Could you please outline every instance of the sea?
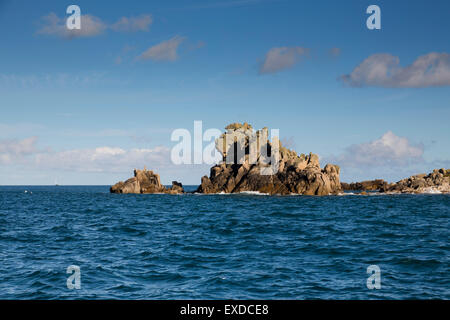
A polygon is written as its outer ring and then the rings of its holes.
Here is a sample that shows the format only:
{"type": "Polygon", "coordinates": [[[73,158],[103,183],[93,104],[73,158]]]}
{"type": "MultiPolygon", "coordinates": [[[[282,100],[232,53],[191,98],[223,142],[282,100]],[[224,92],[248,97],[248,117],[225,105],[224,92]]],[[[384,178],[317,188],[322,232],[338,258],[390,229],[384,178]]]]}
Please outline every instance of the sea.
{"type": "MultiPolygon", "coordinates": [[[[0,299],[283,299],[450,299],[449,237],[450,195],[438,194],[409,195],[345,194],[338,196],[270,196],[251,193],[206,195],[196,194],[173,195],[153,194],[141,195],[109,193],[109,186],[0,186],[0,299]]],[[[194,191],[196,186],[187,186],[186,190],[194,191]]]]}

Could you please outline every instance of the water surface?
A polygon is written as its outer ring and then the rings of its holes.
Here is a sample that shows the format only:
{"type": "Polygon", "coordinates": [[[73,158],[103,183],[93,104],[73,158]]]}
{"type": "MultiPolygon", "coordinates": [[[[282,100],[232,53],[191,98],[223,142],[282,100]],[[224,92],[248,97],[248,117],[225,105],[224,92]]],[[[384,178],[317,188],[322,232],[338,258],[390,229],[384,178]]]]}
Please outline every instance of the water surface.
{"type": "Polygon", "coordinates": [[[362,196],[354,195],[319,197],[297,196],[227,195],[131,195],[109,194],[109,186],[39,187],[35,186],[21,187],[0,187],[0,299],[305,299],[450,299],[449,237],[450,195],[382,195],[362,196]],[[81,290],[69,290],[66,285],[68,265],[78,265],[81,269],[81,290]],[[366,285],[368,266],[373,264],[381,268],[381,290],[369,290],[366,285]]]}

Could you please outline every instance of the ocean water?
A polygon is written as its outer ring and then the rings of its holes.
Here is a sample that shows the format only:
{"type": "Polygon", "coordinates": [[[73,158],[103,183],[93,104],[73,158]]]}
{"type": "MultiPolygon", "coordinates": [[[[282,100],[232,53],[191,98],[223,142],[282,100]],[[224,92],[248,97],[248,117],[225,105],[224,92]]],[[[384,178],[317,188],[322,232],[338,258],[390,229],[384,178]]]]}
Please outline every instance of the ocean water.
{"type": "Polygon", "coordinates": [[[450,299],[449,237],[450,195],[353,195],[320,197],[298,196],[269,196],[249,194],[229,195],[128,195],[110,194],[108,186],[0,187],[0,299],[332,299],[450,299]],[[381,289],[369,290],[366,285],[368,265],[379,265],[381,272],[381,289]],[[80,266],[81,289],[67,289],[68,265],[80,266]]]}

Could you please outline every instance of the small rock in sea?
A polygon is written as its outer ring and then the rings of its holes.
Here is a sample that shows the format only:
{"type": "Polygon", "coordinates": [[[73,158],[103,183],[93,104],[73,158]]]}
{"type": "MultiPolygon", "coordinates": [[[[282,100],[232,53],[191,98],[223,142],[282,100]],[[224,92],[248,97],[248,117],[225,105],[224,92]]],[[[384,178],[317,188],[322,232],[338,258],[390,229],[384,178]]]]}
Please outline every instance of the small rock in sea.
{"type": "Polygon", "coordinates": [[[129,179],[124,182],[119,182],[110,188],[110,193],[123,193],[146,194],[158,193],[177,194],[181,194],[185,192],[181,183],[174,181],[172,183],[172,187],[167,188],[161,184],[159,175],[150,170],[145,169],[143,170],[134,169],[134,177],[129,179]]]}

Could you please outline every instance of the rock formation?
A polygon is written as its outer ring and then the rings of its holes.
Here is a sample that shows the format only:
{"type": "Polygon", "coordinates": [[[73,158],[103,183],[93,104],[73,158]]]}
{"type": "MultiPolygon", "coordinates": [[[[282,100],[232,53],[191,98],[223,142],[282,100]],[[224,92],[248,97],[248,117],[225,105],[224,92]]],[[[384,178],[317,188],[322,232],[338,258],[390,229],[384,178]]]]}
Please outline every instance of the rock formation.
{"type": "Polygon", "coordinates": [[[143,170],[134,170],[134,177],[129,179],[124,182],[119,182],[110,188],[110,193],[126,193],[143,194],[158,193],[177,194],[184,193],[183,189],[182,184],[175,181],[172,182],[172,187],[167,188],[161,184],[159,175],[150,170],[145,169],[143,170]]]}
{"type": "Polygon", "coordinates": [[[432,173],[426,174],[418,174],[389,185],[384,188],[380,190],[381,192],[392,193],[450,193],[450,169],[435,169],[432,173]]]}
{"type": "Polygon", "coordinates": [[[385,181],[381,179],[377,179],[375,180],[371,180],[359,182],[349,183],[341,183],[341,186],[344,191],[375,191],[384,190],[388,187],[388,183],[385,181]]]}
{"type": "MultiPolygon", "coordinates": [[[[268,128],[254,131],[249,124],[232,123],[226,127],[226,131],[215,142],[216,149],[220,152],[223,158],[221,162],[210,169],[210,176],[203,176],[196,192],[208,194],[221,193],[237,193],[249,191],[270,194],[288,195],[286,194],[323,195],[338,194],[343,190],[376,191],[389,194],[404,193],[450,193],[450,169],[435,169],[432,173],[415,175],[391,184],[381,179],[351,183],[340,183],[340,166],[328,164],[321,170],[318,156],[312,153],[299,155],[294,151],[283,147],[277,136],[272,138],[272,142],[268,138],[268,128]]],[[[185,192],[181,183],[173,181],[171,187],[167,188],[161,184],[159,175],[144,168],[144,170],[134,170],[134,177],[123,182],[119,182],[110,188],[110,193],[128,193],[143,194],[152,193],[181,194],[185,192]]]]}
{"type": "Polygon", "coordinates": [[[321,170],[318,157],[316,154],[299,155],[294,151],[283,147],[277,136],[273,138],[271,143],[268,138],[268,129],[264,128],[255,132],[249,124],[234,123],[226,127],[227,132],[221,135],[216,141],[216,149],[223,155],[223,161],[219,164],[212,167],[210,171],[210,177],[204,176],[201,180],[201,184],[196,191],[200,193],[237,193],[247,191],[257,191],[263,193],[284,195],[288,194],[321,195],[337,194],[342,190],[339,177],[340,169],[337,165],[328,164],[321,170]],[[277,168],[270,175],[270,169],[277,168]]]}

